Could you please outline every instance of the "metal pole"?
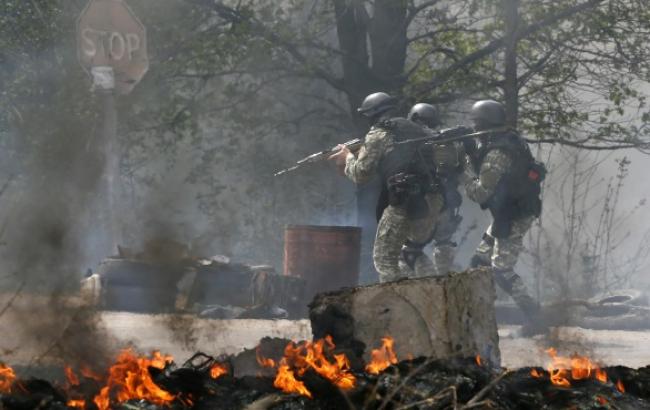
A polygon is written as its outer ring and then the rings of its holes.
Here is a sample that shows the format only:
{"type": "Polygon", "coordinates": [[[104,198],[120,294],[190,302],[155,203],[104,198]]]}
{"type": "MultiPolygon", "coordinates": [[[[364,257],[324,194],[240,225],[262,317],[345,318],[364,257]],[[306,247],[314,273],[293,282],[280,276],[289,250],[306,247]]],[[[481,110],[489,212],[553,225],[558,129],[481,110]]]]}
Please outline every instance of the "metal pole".
{"type": "Polygon", "coordinates": [[[104,175],[106,194],[105,201],[107,209],[107,232],[109,239],[111,248],[111,252],[117,252],[117,246],[120,242],[120,222],[116,205],[119,192],[119,182],[120,178],[119,169],[119,160],[117,138],[117,111],[115,105],[115,84],[113,71],[111,67],[102,66],[100,67],[94,67],[91,71],[93,75],[93,87],[98,93],[102,101],[103,111],[103,116],[102,133],[105,158],[105,164],[104,175]]]}

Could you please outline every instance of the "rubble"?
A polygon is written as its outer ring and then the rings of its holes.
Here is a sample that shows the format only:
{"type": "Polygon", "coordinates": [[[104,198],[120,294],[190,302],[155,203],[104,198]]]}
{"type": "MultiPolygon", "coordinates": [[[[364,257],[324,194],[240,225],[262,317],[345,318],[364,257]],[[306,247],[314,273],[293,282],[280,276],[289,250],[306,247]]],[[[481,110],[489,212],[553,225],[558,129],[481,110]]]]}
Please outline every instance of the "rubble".
{"type": "MultiPolygon", "coordinates": [[[[589,378],[573,380],[571,386],[564,387],[553,384],[546,370],[539,368],[526,368],[512,371],[491,367],[473,358],[452,358],[435,360],[423,358],[402,361],[377,375],[354,371],[355,388],[347,390],[337,388],[314,372],[306,373],[301,379],[312,394],[312,398],[297,394],[284,394],[275,387],[273,376],[266,375],[233,377],[231,368],[237,363],[222,357],[227,373],[212,378],[210,370],[220,361],[204,354],[198,354],[180,367],[169,362],[163,367],[150,366],[147,371],[151,380],[170,397],[169,401],[156,405],[136,397],[121,401],[112,401],[111,409],[274,409],[340,409],[344,408],[376,410],[385,409],[507,409],[650,409],[650,366],[636,370],[622,367],[604,368],[609,378],[605,381],[589,378]]],[[[88,387],[97,383],[80,374],[76,386],[57,386],[42,380],[19,381],[20,387],[1,393],[0,400],[4,409],[15,410],[32,408],[51,409],[78,408],[84,403],[88,409],[98,408],[91,399],[79,398],[88,387]],[[73,396],[82,402],[72,402],[73,396]]]]}
{"type": "Polygon", "coordinates": [[[303,316],[306,303],[304,296],[305,281],[298,277],[279,275],[273,267],[265,265],[249,265],[233,262],[228,257],[218,255],[208,258],[193,256],[185,246],[171,241],[147,244],[141,253],[120,246],[118,256],[104,260],[95,273],[82,281],[82,294],[85,299],[105,310],[124,311],[143,313],[192,312],[208,318],[297,318],[303,316]]]}

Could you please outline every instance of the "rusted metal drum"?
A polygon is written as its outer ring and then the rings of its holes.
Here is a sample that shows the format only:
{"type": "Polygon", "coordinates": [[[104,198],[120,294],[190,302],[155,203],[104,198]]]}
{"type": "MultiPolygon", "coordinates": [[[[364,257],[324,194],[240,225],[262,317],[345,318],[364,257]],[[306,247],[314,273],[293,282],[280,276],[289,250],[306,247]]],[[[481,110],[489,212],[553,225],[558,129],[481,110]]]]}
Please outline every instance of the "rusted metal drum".
{"type": "Polygon", "coordinates": [[[288,225],[285,230],[284,267],[284,275],[303,277],[306,282],[305,296],[306,302],[310,302],[314,295],[321,292],[334,290],[344,287],[356,286],[359,281],[361,237],[361,227],[337,226],[288,225]]]}

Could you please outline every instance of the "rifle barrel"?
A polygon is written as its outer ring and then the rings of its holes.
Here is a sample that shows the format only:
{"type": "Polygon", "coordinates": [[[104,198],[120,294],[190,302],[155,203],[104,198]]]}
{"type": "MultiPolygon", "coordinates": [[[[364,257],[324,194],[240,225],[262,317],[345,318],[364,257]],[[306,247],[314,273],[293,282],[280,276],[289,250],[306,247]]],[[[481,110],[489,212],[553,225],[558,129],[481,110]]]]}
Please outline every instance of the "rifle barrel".
{"type": "Polygon", "coordinates": [[[442,144],[459,141],[466,139],[473,138],[489,134],[495,132],[504,131],[508,128],[496,128],[498,129],[493,129],[475,132],[457,136],[445,138],[435,139],[441,135],[444,135],[444,133],[439,133],[435,135],[424,137],[395,142],[391,145],[398,145],[414,143],[421,142],[431,142],[435,144],[442,144]]]}

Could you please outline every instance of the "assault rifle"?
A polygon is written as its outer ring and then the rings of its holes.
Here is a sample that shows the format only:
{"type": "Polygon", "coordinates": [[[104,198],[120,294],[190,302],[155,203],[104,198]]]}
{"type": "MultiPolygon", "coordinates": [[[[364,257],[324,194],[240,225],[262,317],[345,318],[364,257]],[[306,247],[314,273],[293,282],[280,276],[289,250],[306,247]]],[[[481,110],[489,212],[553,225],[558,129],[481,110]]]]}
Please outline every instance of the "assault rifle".
{"type": "MultiPolygon", "coordinates": [[[[462,126],[436,131],[430,130],[426,131],[428,135],[424,137],[395,142],[391,145],[397,145],[417,143],[424,143],[434,145],[440,145],[469,139],[493,133],[507,130],[509,128],[497,128],[483,131],[475,132],[470,128],[462,126]]],[[[298,161],[291,167],[282,170],[274,174],[274,176],[279,176],[286,173],[294,171],[307,164],[319,162],[340,151],[337,146],[330,149],[318,152],[310,155],[298,161]]],[[[342,144],[352,152],[357,152],[363,144],[365,140],[357,138],[346,142],[342,144]]]]}
{"type": "MultiPolygon", "coordinates": [[[[310,155],[296,162],[294,166],[284,169],[274,174],[274,176],[278,176],[295,170],[307,164],[319,162],[326,159],[330,156],[341,150],[337,146],[332,148],[328,150],[321,151],[310,155]]],[[[341,145],[346,147],[352,152],[356,152],[360,149],[363,144],[363,140],[358,138],[346,142],[341,145]]]]}
{"type": "Polygon", "coordinates": [[[511,130],[509,127],[502,127],[474,132],[473,129],[463,126],[460,126],[448,129],[444,129],[440,131],[429,131],[427,136],[419,138],[411,139],[395,142],[391,145],[398,145],[418,143],[424,143],[432,145],[441,145],[470,139],[491,134],[491,133],[500,132],[511,130]]]}

